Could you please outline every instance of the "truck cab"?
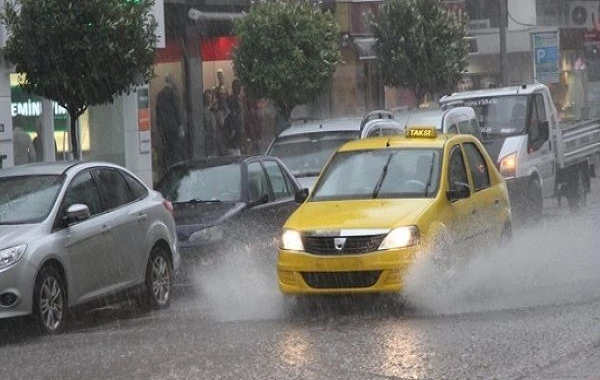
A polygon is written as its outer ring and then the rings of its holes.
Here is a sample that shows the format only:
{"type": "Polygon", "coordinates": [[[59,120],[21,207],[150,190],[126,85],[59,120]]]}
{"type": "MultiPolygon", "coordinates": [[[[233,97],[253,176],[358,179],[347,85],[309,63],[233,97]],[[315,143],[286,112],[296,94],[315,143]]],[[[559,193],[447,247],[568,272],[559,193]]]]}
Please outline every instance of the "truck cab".
{"type": "Polygon", "coordinates": [[[501,173],[505,178],[516,210],[520,207],[530,217],[541,217],[544,198],[551,197],[556,194],[558,170],[567,168],[572,162],[563,161],[559,149],[564,146],[556,110],[547,86],[535,82],[535,84],[456,93],[440,98],[441,107],[470,106],[475,110],[481,127],[483,142],[490,155],[496,163],[501,173]]]}

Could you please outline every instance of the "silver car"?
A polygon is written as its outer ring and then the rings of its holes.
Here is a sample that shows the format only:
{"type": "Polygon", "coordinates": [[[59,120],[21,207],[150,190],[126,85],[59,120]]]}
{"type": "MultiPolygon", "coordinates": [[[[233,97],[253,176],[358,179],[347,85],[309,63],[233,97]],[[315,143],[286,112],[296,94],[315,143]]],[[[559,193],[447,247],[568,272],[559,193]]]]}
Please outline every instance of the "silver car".
{"type": "Polygon", "coordinates": [[[119,296],[135,294],[141,305],[150,310],[169,307],[172,282],[180,263],[172,205],[157,192],[149,188],[125,168],[108,163],[94,162],[59,162],[27,165],[0,170],[0,318],[31,315],[43,333],[58,333],[64,330],[69,308],[119,296]]]}

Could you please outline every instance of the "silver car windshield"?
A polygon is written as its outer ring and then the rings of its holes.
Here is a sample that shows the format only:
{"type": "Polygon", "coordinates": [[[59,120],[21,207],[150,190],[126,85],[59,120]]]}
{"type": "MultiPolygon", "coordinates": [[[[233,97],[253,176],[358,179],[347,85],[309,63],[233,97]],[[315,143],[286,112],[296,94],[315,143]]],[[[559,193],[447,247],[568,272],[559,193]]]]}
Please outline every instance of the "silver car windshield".
{"type": "Polygon", "coordinates": [[[440,159],[441,151],[437,149],[387,149],[383,150],[370,150],[337,153],[325,170],[322,177],[317,184],[311,201],[359,199],[390,198],[425,198],[434,196],[438,190],[440,178],[440,159]]]}
{"type": "Polygon", "coordinates": [[[347,141],[358,139],[360,135],[358,130],[355,132],[325,132],[303,135],[284,137],[277,140],[271,148],[268,154],[280,158],[296,177],[311,177],[318,176],[323,167],[336,149],[347,141]]]}
{"type": "Polygon", "coordinates": [[[23,224],[40,223],[47,217],[52,209],[65,177],[58,175],[33,175],[31,176],[20,176],[0,178],[0,224],[23,224]]]}
{"type": "Polygon", "coordinates": [[[237,163],[210,167],[187,166],[176,167],[169,171],[169,172],[161,182],[158,189],[163,195],[167,199],[173,202],[206,202],[225,201],[236,202],[242,200],[241,187],[241,165],[237,163]]]}

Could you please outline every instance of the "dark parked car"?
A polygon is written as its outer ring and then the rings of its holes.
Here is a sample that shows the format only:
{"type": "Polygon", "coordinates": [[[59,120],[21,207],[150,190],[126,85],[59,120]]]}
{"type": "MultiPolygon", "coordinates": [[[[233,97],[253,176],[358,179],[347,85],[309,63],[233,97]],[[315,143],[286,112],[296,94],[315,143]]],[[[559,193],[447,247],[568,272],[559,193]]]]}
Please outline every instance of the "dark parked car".
{"type": "Polygon", "coordinates": [[[203,258],[239,250],[256,251],[263,257],[276,254],[276,248],[273,242],[283,223],[296,207],[295,194],[300,188],[294,177],[281,161],[275,157],[254,155],[249,156],[215,157],[184,162],[172,166],[157,184],[156,188],[167,199],[173,203],[179,247],[184,262],[191,263],[203,258]]]}

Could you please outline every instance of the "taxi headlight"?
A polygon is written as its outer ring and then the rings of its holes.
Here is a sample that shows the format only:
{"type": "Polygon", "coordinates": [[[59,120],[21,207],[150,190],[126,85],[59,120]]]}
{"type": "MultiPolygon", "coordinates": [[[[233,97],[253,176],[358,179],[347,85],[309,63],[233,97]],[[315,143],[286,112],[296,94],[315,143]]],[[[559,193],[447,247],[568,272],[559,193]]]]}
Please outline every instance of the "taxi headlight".
{"type": "Polygon", "coordinates": [[[417,244],[419,237],[419,229],[415,226],[406,226],[400,227],[394,229],[390,232],[388,234],[380,245],[378,249],[379,250],[395,249],[409,247],[417,244]]]}
{"type": "Polygon", "coordinates": [[[222,226],[212,226],[200,230],[190,235],[189,240],[191,243],[195,243],[199,241],[212,241],[222,239],[224,236],[224,232],[222,226]]]}
{"type": "Polygon", "coordinates": [[[280,248],[284,250],[300,251],[304,250],[301,234],[297,231],[293,230],[284,230],[281,236],[280,243],[280,248]]]}
{"type": "Polygon", "coordinates": [[[499,166],[501,175],[506,178],[512,178],[516,176],[517,160],[517,153],[513,153],[503,157],[500,161],[499,166]]]}
{"type": "Polygon", "coordinates": [[[24,253],[26,249],[27,245],[22,245],[4,249],[0,250],[0,269],[7,267],[15,263],[20,260],[24,253]]]}

